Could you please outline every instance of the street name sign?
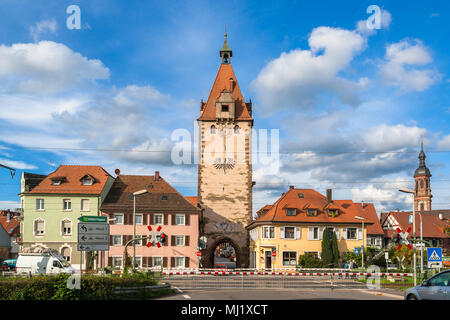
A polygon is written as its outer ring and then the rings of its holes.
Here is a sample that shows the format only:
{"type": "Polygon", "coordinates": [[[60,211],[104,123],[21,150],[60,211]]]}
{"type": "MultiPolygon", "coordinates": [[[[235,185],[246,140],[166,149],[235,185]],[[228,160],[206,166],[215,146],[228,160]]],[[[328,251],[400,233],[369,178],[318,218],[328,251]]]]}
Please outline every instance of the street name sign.
{"type": "Polygon", "coordinates": [[[83,222],[87,222],[96,223],[94,222],[101,223],[107,223],[107,217],[101,216],[82,216],[78,218],[79,221],[83,222]]]}
{"type": "Polygon", "coordinates": [[[442,268],[442,248],[427,248],[427,253],[428,267],[431,268],[442,268]]]}
{"type": "MultiPolygon", "coordinates": [[[[86,222],[79,222],[78,225],[78,244],[77,242],[78,251],[109,251],[110,233],[110,225],[104,219],[104,222],[93,222],[94,220],[91,219],[86,222]]],[[[80,218],[107,218],[105,217],[90,217],[84,216],[80,218]]]]}

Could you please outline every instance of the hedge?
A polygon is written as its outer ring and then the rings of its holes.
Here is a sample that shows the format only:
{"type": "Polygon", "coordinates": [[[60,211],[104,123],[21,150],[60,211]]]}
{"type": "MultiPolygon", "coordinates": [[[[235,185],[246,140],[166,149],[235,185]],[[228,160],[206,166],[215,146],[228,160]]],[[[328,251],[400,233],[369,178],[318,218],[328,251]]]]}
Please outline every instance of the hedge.
{"type": "Polygon", "coordinates": [[[69,275],[65,274],[48,276],[42,275],[30,278],[19,277],[15,278],[11,277],[0,279],[0,300],[99,300],[122,299],[146,299],[153,298],[171,293],[173,289],[162,289],[155,291],[146,290],[142,287],[155,285],[156,281],[149,276],[141,275],[131,275],[124,277],[83,275],[81,279],[81,289],[68,289],[67,282],[69,275]],[[134,293],[130,293],[119,295],[114,292],[115,287],[141,287],[142,289],[134,293]]]}

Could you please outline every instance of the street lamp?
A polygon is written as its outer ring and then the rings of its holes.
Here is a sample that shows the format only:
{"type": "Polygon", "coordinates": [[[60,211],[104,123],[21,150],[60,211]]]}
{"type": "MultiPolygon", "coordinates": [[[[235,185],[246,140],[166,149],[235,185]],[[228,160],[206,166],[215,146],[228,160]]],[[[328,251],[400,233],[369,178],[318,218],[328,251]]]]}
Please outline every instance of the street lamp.
{"type": "Polygon", "coordinates": [[[363,244],[361,252],[362,252],[362,266],[364,269],[364,250],[365,246],[364,235],[364,222],[365,218],[359,216],[355,216],[355,218],[362,221],[362,238],[363,236],[362,242],[363,244]]]}
{"type": "Polygon", "coordinates": [[[400,188],[399,191],[405,193],[412,194],[413,196],[413,245],[414,243],[413,250],[413,262],[414,286],[417,286],[417,280],[416,261],[416,237],[415,218],[415,191],[410,189],[404,188],[400,188]]]}
{"type": "MultiPolygon", "coordinates": [[[[141,190],[140,190],[133,193],[133,239],[137,238],[136,237],[136,196],[147,193],[148,191],[145,189],[141,190]]],[[[135,268],[135,256],[136,250],[135,241],[133,241],[133,271],[135,268]]]]}

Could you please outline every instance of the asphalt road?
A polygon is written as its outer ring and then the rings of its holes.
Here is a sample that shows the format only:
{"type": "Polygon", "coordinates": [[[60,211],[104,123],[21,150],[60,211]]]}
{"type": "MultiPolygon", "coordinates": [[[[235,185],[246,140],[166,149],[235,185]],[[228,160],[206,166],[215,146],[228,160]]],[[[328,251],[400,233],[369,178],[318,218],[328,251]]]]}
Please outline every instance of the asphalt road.
{"type": "Polygon", "coordinates": [[[314,289],[265,289],[261,290],[255,289],[191,289],[185,290],[177,289],[177,293],[171,296],[160,298],[162,300],[331,300],[402,300],[403,296],[401,292],[391,290],[375,291],[364,289],[343,289],[333,290],[326,288],[316,288],[314,289]]]}

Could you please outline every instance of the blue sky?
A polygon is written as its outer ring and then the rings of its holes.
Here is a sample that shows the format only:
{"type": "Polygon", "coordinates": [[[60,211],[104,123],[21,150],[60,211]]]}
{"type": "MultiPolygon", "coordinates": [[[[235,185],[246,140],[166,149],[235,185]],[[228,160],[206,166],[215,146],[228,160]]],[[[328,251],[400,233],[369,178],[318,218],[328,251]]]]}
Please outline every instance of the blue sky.
{"type": "Polygon", "coordinates": [[[60,164],[98,164],[111,173],[118,167],[125,174],[151,174],[156,170],[185,195],[196,194],[196,166],[173,166],[166,151],[174,147],[170,137],[174,129],[183,128],[193,132],[194,120],[198,117],[200,98],[206,99],[220,63],[218,51],[223,43],[224,24],[227,24],[228,42],[233,51],[232,64],[245,99],[252,98],[256,129],[280,129],[281,168],[278,172],[260,165],[254,168],[255,191],[254,210],[274,200],[290,185],[316,189],[321,192],[332,187],[336,197],[375,203],[378,210],[410,208],[410,199],[396,191],[400,186],[412,186],[412,173],[417,166],[420,141],[424,140],[428,166],[432,172],[433,208],[449,208],[450,154],[449,39],[449,4],[445,1],[414,3],[407,1],[226,1],[47,1],[43,4],[33,1],[3,1],[0,14],[0,162],[19,169],[13,180],[6,169],[0,172],[0,208],[17,206],[21,170],[49,174],[60,164]],[[382,24],[379,30],[365,30],[366,8],[374,3],[382,9],[382,24]],[[68,30],[66,8],[74,3],[81,8],[81,30],[68,30]],[[151,152],[89,151],[85,149],[129,150],[134,149],[151,152]]]}

